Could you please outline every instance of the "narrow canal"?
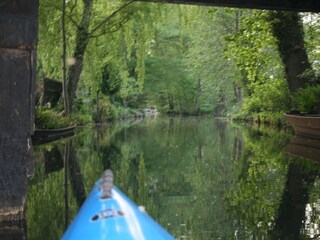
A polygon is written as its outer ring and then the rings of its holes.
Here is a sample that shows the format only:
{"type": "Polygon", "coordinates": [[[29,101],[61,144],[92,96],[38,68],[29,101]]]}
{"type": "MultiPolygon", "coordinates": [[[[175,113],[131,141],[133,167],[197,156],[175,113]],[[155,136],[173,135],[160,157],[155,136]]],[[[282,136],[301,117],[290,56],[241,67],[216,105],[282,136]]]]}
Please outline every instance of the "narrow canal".
{"type": "Polygon", "coordinates": [[[77,135],[73,138],[35,147],[35,166],[33,175],[28,179],[26,230],[27,239],[34,240],[44,239],[51,240],[60,239],[66,227],[70,223],[95,182],[106,168],[111,168],[114,172],[115,184],[138,204],[146,207],[147,212],[178,239],[204,240],[213,239],[311,239],[319,236],[320,212],[320,163],[287,154],[285,148],[292,138],[291,134],[272,129],[265,129],[235,125],[225,120],[206,117],[171,118],[167,117],[159,117],[135,122],[123,122],[119,124],[97,127],[88,127],[77,130],[77,135]]]}

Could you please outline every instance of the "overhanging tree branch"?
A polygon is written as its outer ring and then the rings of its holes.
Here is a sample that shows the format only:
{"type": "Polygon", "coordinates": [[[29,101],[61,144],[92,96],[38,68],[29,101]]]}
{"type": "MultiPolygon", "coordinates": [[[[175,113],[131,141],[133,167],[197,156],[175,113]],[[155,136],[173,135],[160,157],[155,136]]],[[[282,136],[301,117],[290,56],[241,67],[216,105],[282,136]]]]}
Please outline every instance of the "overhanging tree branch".
{"type": "Polygon", "coordinates": [[[123,19],[119,22],[116,23],[100,32],[99,34],[91,35],[90,38],[95,38],[105,35],[107,33],[112,33],[116,32],[126,23],[130,20],[130,18],[127,18],[123,19]]]}
{"type": "Polygon", "coordinates": [[[73,11],[76,6],[78,1],[76,0],[75,1],[75,3],[71,6],[70,11],[70,15],[71,15],[73,11]]]}
{"type": "Polygon", "coordinates": [[[126,3],[116,10],[111,14],[94,27],[88,35],[90,37],[98,30],[109,21],[119,12],[123,9],[135,2],[137,0],[132,0],[126,3]]]}
{"type": "Polygon", "coordinates": [[[79,24],[75,21],[77,20],[74,20],[72,16],[70,15],[72,14],[68,14],[68,16],[66,13],[67,16],[71,22],[72,23],[78,28],[79,28],[79,24]]]}

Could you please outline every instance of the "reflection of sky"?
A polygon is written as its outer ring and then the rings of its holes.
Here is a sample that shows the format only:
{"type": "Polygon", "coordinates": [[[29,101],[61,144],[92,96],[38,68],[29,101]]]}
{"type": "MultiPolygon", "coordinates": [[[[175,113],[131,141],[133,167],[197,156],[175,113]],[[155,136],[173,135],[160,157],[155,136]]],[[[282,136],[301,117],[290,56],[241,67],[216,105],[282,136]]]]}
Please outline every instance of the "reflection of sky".
{"type": "Polygon", "coordinates": [[[307,235],[311,238],[313,239],[318,236],[320,235],[320,231],[319,227],[320,217],[319,212],[320,214],[320,199],[315,203],[309,203],[306,205],[305,212],[305,235],[307,235]]]}
{"type": "MultiPolygon", "coordinates": [[[[124,218],[127,224],[127,226],[132,236],[133,236],[137,239],[139,239],[143,240],[144,238],[141,227],[138,220],[134,210],[132,208],[119,194],[117,191],[113,191],[113,198],[116,200],[120,207],[121,211],[123,211],[125,214],[125,218],[124,218]]],[[[116,229],[119,234],[123,228],[122,226],[121,228],[121,223],[117,224],[116,222],[116,229]]]]}

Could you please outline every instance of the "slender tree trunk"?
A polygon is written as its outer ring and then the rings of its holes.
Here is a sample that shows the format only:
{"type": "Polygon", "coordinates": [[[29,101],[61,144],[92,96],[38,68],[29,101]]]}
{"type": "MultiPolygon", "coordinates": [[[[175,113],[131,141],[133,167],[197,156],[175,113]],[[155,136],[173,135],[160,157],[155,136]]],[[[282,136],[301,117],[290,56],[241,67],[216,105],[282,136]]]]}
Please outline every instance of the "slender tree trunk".
{"type": "Polygon", "coordinates": [[[77,29],[76,37],[75,48],[73,56],[74,60],[74,64],[70,65],[68,70],[67,85],[68,94],[69,102],[69,110],[71,113],[73,106],[74,100],[76,96],[76,92],[78,84],[83,67],[84,54],[85,54],[88,43],[91,37],[94,37],[94,33],[96,33],[101,27],[105,25],[118,13],[123,9],[132,4],[135,0],[130,1],[125,3],[111,14],[89,30],[91,19],[93,4],[93,0],[82,0],[83,4],[83,8],[82,17],[77,29]]]}
{"type": "Polygon", "coordinates": [[[91,17],[92,10],[93,0],[83,0],[83,5],[84,3],[83,9],[82,18],[79,26],[77,30],[76,38],[75,49],[73,56],[75,60],[74,64],[69,66],[68,77],[68,87],[69,101],[69,105],[70,111],[72,111],[73,105],[74,100],[76,96],[76,92],[81,73],[83,68],[83,64],[84,56],[89,40],[89,28],[91,17]]]}
{"type": "Polygon", "coordinates": [[[235,30],[238,34],[239,31],[239,28],[240,18],[242,14],[242,11],[239,10],[235,12],[235,30]]]}
{"type": "Polygon", "coordinates": [[[169,96],[169,112],[171,115],[174,111],[174,106],[173,97],[170,93],[169,96]]]}
{"type": "Polygon", "coordinates": [[[199,106],[198,99],[198,95],[196,95],[195,98],[195,114],[198,115],[199,113],[199,106]]]}
{"type": "Polygon", "coordinates": [[[96,118],[95,122],[97,123],[101,123],[102,122],[101,119],[100,107],[99,102],[99,91],[97,91],[96,94],[96,118]]]}
{"type": "Polygon", "coordinates": [[[63,0],[62,5],[62,29],[63,47],[62,59],[63,77],[62,86],[63,94],[63,98],[65,115],[69,115],[69,102],[67,88],[66,69],[66,35],[65,24],[66,6],[66,0],[63,0]]]}
{"type": "MultiPolygon", "coordinates": [[[[234,82],[233,84],[234,92],[236,103],[241,103],[242,101],[242,89],[239,85],[238,83],[234,82]]],[[[238,33],[239,33],[239,29],[240,21],[242,14],[242,10],[239,10],[235,12],[235,32],[238,33]]],[[[243,76],[245,75],[242,75],[243,79],[242,81],[246,81],[245,80],[243,76]]]]}
{"type": "Polygon", "coordinates": [[[234,82],[233,84],[233,88],[235,97],[236,103],[241,103],[242,101],[242,91],[241,87],[237,86],[239,85],[234,82]]]}
{"type": "Polygon", "coordinates": [[[195,114],[198,115],[199,115],[199,97],[201,93],[201,81],[202,80],[198,79],[196,92],[195,103],[195,114]]]}
{"type": "Polygon", "coordinates": [[[241,138],[239,129],[237,129],[236,132],[236,134],[234,138],[233,151],[233,156],[235,156],[235,160],[240,160],[241,156],[241,155],[243,152],[244,145],[243,142],[242,138],[241,138]]]}
{"type": "Polygon", "coordinates": [[[283,63],[285,67],[286,78],[288,83],[289,89],[291,93],[295,93],[299,88],[304,88],[308,82],[311,83],[310,80],[314,78],[314,73],[311,68],[305,48],[303,28],[300,15],[296,12],[270,11],[269,16],[272,26],[273,34],[277,40],[280,54],[283,63]],[[306,74],[308,69],[310,74],[306,74]]]}

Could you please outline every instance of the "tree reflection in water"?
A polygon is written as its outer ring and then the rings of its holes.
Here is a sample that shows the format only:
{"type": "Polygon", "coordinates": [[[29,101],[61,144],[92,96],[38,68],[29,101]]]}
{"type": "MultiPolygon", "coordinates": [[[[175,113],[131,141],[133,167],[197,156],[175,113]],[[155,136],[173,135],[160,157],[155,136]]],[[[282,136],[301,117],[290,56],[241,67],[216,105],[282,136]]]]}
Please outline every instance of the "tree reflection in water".
{"type": "Polygon", "coordinates": [[[235,125],[226,121],[203,117],[193,118],[167,118],[163,117],[139,122],[124,122],[110,126],[84,129],[82,133],[72,138],[72,142],[64,141],[56,143],[56,147],[48,145],[36,149],[36,156],[43,156],[45,151],[55,148],[59,149],[61,157],[68,160],[63,167],[49,173],[44,170],[44,164],[37,160],[35,176],[29,180],[27,222],[29,239],[59,239],[65,228],[65,223],[70,223],[88,193],[105,168],[112,168],[115,184],[138,204],[146,207],[147,212],[178,238],[193,239],[279,239],[290,239],[289,230],[294,227],[292,238],[310,237],[310,225],[319,223],[315,202],[319,204],[320,192],[316,188],[319,184],[318,165],[313,165],[311,171],[303,165],[304,161],[289,157],[283,151],[283,147],[290,141],[290,136],[272,129],[257,129],[235,125]],[[305,208],[312,209],[313,216],[306,216],[305,208]]]}
{"type": "MultiPolygon", "coordinates": [[[[293,161],[289,164],[286,183],[283,192],[281,203],[280,203],[275,221],[275,225],[273,231],[271,235],[274,239],[282,239],[287,240],[301,239],[302,237],[307,238],[310,232],[304,230],[305,225],[306,221],[306,209],[310,201],[309,195],[314,186],[316,180],[320,174],[320,169],[308,169],[303,166],[297,162],[293,161]]],[[[316,232],[315,232],[312,237],[316,236],[316,232]]],[[[319,229],[317,229],[318,233],[319,238],[319,229]]]]}

